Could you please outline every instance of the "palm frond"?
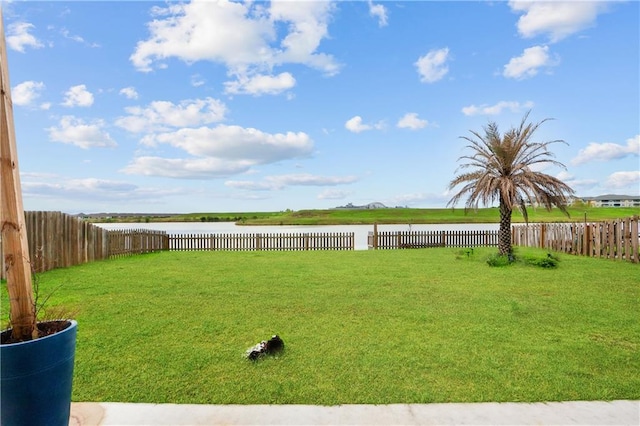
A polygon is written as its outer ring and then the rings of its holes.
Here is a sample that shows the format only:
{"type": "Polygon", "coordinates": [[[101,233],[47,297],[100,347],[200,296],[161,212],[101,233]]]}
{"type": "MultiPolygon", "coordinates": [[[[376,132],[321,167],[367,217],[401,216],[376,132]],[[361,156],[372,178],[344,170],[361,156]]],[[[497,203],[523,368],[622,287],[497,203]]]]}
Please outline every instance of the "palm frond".
{"type": "Polygon", "coordinates": [[[550,146],[558,143],[567,144],[561,139],[535,143],[532,138],[541,125],[551,119],[544,119],[536,123],[528,122],[530,111],[524,115],[519,125],[501,134],[496,123],[490,122],[483,128],[483,133],[470,130],[470,135],[460,137],[469,143],[466,147],[470,152],[457,159],[460,163],[456,171],[457,175],[449,183],[449,191],[463,184],[446,205],[454,206],[466,196],[465,208],[477,208],[480,204],[488,205],[497,201],[510,211],[515,208],[521,209],[526,221],[528,217],[526,210],[527,204],[537,204],[549,209],[555,206],[565,213],[568,197],[574,193],[573,189],[559,179],[544,173],[532,170],[535,166],[544,165],[555,166],[566,169],[550,150],[550,146]]]}

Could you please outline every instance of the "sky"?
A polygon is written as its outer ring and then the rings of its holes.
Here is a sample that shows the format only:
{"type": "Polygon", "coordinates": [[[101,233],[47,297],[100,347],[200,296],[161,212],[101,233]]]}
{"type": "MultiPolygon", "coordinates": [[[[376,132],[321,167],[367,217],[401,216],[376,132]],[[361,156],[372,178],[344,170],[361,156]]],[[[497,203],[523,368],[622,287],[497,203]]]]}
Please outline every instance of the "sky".
{"type": "Polygon", "coordinates": [[[218,1],[208,0],[187,2],[117,1],[2,2],[21,181],[25,210],[54,210],[73,214],[106,212],[143,213],[245,212],[321,209],[380,202],[389,207],[444,208],[455,192],[448,187],[458,170],[460,157],[470,153],[463,138],[495,121],[502,132],[518,125],[526,114],[531,122],[545,121],[532,139],[536,142],[564,140],[550,146],[556,160],[567,166],[540,169],[565,181],[580,197],[610,194],[640,195],[640,3],[636,1],[476,1],[218,1]]]}

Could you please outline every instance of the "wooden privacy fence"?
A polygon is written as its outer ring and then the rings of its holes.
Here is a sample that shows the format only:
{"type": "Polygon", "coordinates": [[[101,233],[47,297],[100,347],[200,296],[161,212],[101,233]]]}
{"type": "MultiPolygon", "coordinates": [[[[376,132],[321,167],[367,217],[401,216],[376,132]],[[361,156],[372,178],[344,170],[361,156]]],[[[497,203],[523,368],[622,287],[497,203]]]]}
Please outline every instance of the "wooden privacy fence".
{"type": "Polygon", "coordinates": [[[353,250],[355,245],[355,233],[302,233],[282,234],[278,233],[264,234],[259,233],[253,234],[214,234],[202,235],[198,234],[184,235],[170,235],[168,239],[168,250],[221,250],[234,251],[267,250],[289,251],[300,250],[353,250]]]}
{"type": "MultiPolygon", "coordinates": [[[[25,216],[25,225],[29,246],[29,255],[33,272],[42,272],[56,268],[65,267],[107,258],[108,252],[106,231],[76,217],[59,212],[49,211],[26,211],[25,216]]],[[[0,276],[5,279],[5,258],[0,244],[0,262],[2,266],[0,276]]]]}
{"type": "MultiPolygon", "coordinates": [[[[29,246],[29,255],[33,272],[40,273],[56,268],[66,267],[94,261],[127,255],[138,254],[167,249],[167,238],[166,232],[142,230],[108,231],[74,216],[60,212],[50,211],[25,211],[25,225],[29,246]]],[[[0,278],[5,279],[6,275],[4,254],[0,243],[0,278]]]]}
{"type": "Polygon", "coordinates": [[[439,247],[465,247],[494,246],[498,246],[498,230],[468,231],[392,231],[378,232],[374,226],[374,231],[368,233],[368,247],[371,249],[391,249],[414,248],[439,247]]]}
{"type": "Polygon", "coordinates": [[[640,246],[639,220],[638,216],[610,221],[590,223],[547,223],[512,226],[512,243],[516,245],[542,248],[571,254],[630,261],[636,263],[640,262],[639,244],[640,246]]]}

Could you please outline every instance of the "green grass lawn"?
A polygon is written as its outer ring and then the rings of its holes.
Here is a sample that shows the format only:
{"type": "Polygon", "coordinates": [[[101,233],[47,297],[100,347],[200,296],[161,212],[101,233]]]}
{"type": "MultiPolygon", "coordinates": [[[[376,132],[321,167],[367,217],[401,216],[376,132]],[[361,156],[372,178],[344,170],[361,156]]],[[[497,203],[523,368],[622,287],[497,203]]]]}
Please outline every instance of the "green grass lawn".
{"type": "MultiPolygon", "coordinates": [[[[486,259],[496,249],[481,249],[469,255],[463,250],[439,249],[333,252],[166,252],[100,262],[47,272],[38,276],[42,295],[58,287],[47,303],[53,309],[59,304],[76,311],[79,322],[73,400],[167,403],[258,404],[426,403],[431,402],[594,400],[640,399],[640,270],[637,264],[562,255],[557,270],[516,264],[499,268],[487,266],[486,259]],[[277,332],[287,346],[282,356],[251,362],[243,358],[244,350],[277,332]]],[[[7,294],[3,285],[2,314],[6,322],[7,294]]],[[[522,254],[545,256],[546,252],[523,249],[522,254]]]]}

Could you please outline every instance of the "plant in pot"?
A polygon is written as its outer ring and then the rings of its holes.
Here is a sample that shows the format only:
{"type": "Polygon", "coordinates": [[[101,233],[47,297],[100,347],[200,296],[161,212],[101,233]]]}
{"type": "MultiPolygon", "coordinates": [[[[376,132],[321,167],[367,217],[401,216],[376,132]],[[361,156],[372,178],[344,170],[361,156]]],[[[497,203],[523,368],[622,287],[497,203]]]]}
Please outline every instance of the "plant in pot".
{"type": "Polygon", "coordinates": [[[73,320],[62,320],[43,322],[37,322],[35,300],[33,292],[31,268],[21,191],[10,88],[6,46],[2,13],[0,8],[0,31],[2,35],[0,42],[0,147],[0,179],[1,201],[0,216],[1,236],[7,285],[10,302],[10,327],[0,334],[0,422],[3,426],[12,425],[68,425],[69,421],[77,322],[73,320]]]}

